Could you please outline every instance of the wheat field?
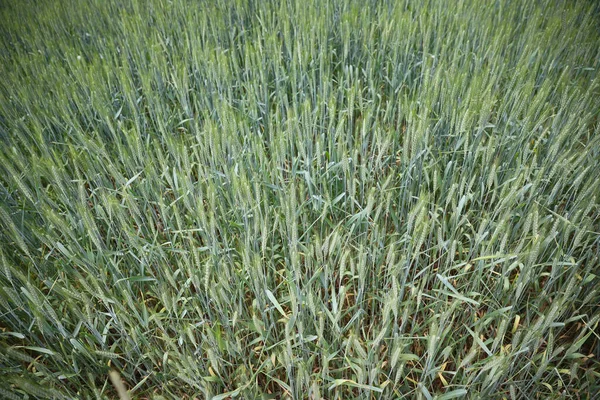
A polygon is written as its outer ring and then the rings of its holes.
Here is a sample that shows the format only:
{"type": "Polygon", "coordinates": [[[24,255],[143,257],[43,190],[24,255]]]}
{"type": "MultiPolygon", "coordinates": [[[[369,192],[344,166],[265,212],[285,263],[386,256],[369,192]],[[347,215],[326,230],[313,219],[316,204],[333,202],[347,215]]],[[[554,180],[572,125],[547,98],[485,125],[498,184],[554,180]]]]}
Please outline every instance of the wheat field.
{"type": "Polygon", "coordinates": [[[600,6],[594,1],[514,0],[510,1],[238,0],[7,0],[0,3],[0,395],[7,399],[420,399],[590,399],[600,392],[600,79],[600,6]]]}

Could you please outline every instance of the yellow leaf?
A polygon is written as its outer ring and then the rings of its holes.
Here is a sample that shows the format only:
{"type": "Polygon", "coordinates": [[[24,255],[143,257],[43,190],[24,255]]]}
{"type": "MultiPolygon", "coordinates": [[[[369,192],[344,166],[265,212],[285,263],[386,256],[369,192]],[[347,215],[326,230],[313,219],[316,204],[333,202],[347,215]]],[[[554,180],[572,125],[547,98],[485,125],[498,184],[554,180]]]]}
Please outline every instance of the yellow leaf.
{"type": "Polygon", "coordinates": [[[516,315],[515,318],[514,324],[512,330],[513,335],[517,330],[519,325],[520,319],[520,315],[516,315]]]}
{"type": "Polygon", "coordinates": [[[442,383],[445,388],[448,384],[448,383],[444,377],[443,376],[441,372],[438,372],[438,377],[442,383]]]}

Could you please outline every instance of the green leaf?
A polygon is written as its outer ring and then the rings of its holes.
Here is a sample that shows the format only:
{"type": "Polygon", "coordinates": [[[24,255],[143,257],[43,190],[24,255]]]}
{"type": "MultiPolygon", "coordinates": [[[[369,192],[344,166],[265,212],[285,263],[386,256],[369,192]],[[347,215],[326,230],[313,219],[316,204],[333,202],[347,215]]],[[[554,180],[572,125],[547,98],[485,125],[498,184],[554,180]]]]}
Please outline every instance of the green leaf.
{"type": "Polygon", "coordinates": [[[31,346],[17,346],[14,348],[21,348],[49,355],[54,356],[56,353],[53,351],[46,348],[31,346]]]}
{"type": "Polygon", "coordinates": [[[4,333],[0,333],[0,336],[4,336],[4,335],[8,336],[12,336],[17,338],[20,339],[24,339],[25,337],[26,336],[22,334],[17,332],[2,332],[4,333]]]}
{"type": "Polygon", "coordinates": [[[444,393],[444,394],[437,397],[435,398],[438,400],[448,400],[456,398],[465,396],[468,393],[466,389],[458,389],[448,392],[444,393]]]}
{"type": "Polygon", "coordinates": [[[133,276],[131,277],[123,278],[116,281],[116,283],[119,283],[123,281],[134,282],[152,282],[157,281],[157,279],[152,277],[146,276],[133,276]]]}
{"type": "Polygon", "coordinates": [[[221,394],[213,397],[212,400],[223,400],[229,397],[234,398],[238,396],[243,388],[244,387],[236,389],[236,390],[224,393],[221,394]]]}
{"type": "Polygon", "coordinates": [[[336,387],[344,385],[361,389],[374,391],[379,393],[383,392],[383,389],[373,386],[363,384],[359,384],[351,380],[347,379],[335,379],[333,383],[328,389],[330,391],[336,387]]]}
{"type": "Polygon", "coordinates": [[[276,309],[280,312],[282,316],[286,318],[288,317],[287,314],[286,314],[278,301],[270,290],[266,289],[265,291],[267,296],[271,302],[272,302],[276,309]]]}

